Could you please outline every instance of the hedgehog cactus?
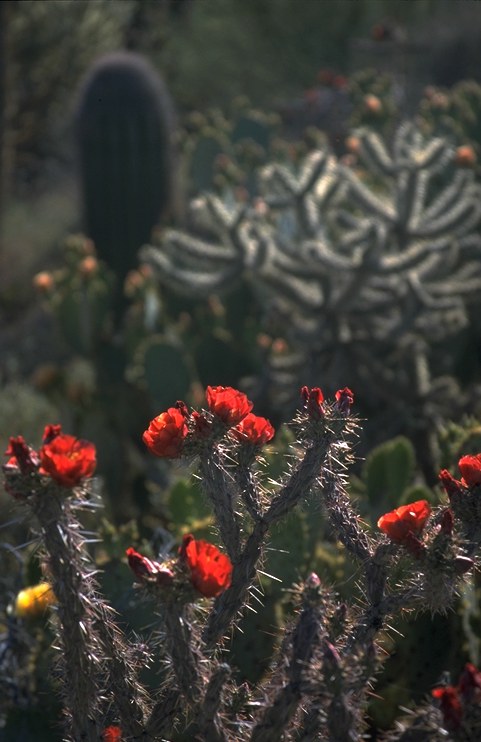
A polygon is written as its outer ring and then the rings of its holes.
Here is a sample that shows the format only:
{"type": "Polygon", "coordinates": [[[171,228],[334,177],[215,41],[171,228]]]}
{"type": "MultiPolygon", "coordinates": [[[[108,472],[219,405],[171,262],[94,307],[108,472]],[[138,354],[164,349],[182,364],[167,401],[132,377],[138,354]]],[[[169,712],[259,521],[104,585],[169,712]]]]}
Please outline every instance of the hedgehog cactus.
{"type": "MultiPolygon", "coordinates": [[[[291,426],[294,448],[281,461],[282,476],[274,482],[263,465],[263,449],[276,434],[269,421],[251,412],[253,404],[244,393],[229,387],[206,387],[206,407],[190,410],[182,400],[153,418],[141,438],[152,456],[185,464],[199,481],[222,548],[185,532],[176,552],[147,556],[130,545],[124,553],[136,587],[135,611],[144,603],[152,618],[140,641],[127,636],[96,581],[97,568],[90,554],[91,531],[84,531],[76,512],[97,507],[92,478],[97,458],[94,443],[63,433],[60,424],[46,425],[39,450],[32,449],[22,436],[10,437],[3,469],[5,490],[33,521],[40,548],[41,564],[56,598],[51,625],[56,634],[54,645],[59,661],[56,676],[64,707],[64,736],[73,742],[118,739],[156,741],[194,739],[200,742],[354,741],[363,738],[367,730],[367,708],[384,655],[388,628],[404,613],[447,614],[479,566],[481,546],[480,512],[481,454],[463,456],[458,462],[461,480],[445,469],[438,474],[446,491],[444,504],[431,507],[425,499],[408,503],[380,516],[375,529],[366,526],[347,490],[346,476],[360,424],[352,411],[354,396],[350,388],[339,389],[329,401],[319,387],[301,389],[301,403],[291,426]],[[251,684],[240,683],[228,651],[233,628],[257,597],[258,612],[265,617],[260,580],[271,533],[310,500],[315,502],[331,535],[333,549],[344,550],[356,572],[345,601],[310,571],[290,591],[293,610],[268,672],[251,684]],[[150,684],[140,679],[150,659],[162,670],[150,684]]],[[[387,740],[475,740],[481,717],[481,672],[467,661],[455,685],[435,681],[430,702],[425,701],[383,738],[387,740]]]]}
{"type": "Polygon", "coordinates": [[[125,275],[137,265],[137,252],[142,245],[150,240],[152,230],[172,202],[172,110],[168,94],[157,72],[139,55],[123,51],[101,57],[92,67],[81,88],[75,122],[80,165],[85,228],[87,235],[94,241],[98,254],[117,274],[120,294],[125,275]]]}

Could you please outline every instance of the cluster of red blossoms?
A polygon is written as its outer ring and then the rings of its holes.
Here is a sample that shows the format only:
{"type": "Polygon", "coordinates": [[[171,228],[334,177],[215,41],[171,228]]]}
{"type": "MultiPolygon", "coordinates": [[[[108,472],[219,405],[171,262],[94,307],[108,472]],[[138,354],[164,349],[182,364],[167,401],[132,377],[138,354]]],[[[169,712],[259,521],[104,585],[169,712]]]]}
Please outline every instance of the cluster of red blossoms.
{"type": "Polygon", "coordinates": [[[393,541],[403,545],[417,557],[420,553],[422,546],[418,538],[422,531],[431,513],[431,509],[427,500],[419,500],[396,509],[380,517],[377,524],[380,529],[393,541]]]}
{"type": "MultiPolygon", "coordinates": [[[[431,513],[431,509],[427,500],[420,500],[400,507],[380,517],[377,524],[380,529],[389,536],[391,540],[404,546],[415,556],[420,556],[424,549],[419,537],[431,513]]],[[[462,476],[460,480],[456,479],[446,468],[440,472],[439,478],[453,505],[457,497],[463,493],[475,491],[481,484],[481,454],[475,455],[465,455],[459,459],[458,466],[462,476]]],[[[441,522],[441,529],[448,533],[452,530],[453,511],[449,509],[444,512],[441,522]]]]}
{"type": "Polygon", "coordinates": [[[131,547],[126,552],[129,565],[140,583],[152,583],[166,587],[174,585],[176,581],[176,566],[180,567],[179,575],[185,567],[189,574],[190,584],[204,597],[216,597],[230,586],[233,568],[230,559],[212,544],[203,540],[197,540],[189,534],[184,536],[178,552],[179,556],[177,564],[162,564],[142,555],[131,547]]]}
{"type": "Polygon", "coordinates": [[[467,707],[470,705],[478,705],[481,701],[481,673],[472,663],[467,663],[459,678],[457,686],[448,685],[437,687],[432,690],[432,696],[439,701],[446,728],[450,731],[458,729],[461,725],[466,714],[467,707]]]}
{"type": "Polygon", "coordinates": [[[235,438],[241,443],[257,446],[263,445],[272,440],[275,430],[267,419],[255,415],[251,412],[253,405],[245,394],[231,387],[215,386],[207,386],[206,399],[210,415],[193,411],[190,415],[184,402],[179,402],[152,420],[143,435],[143,442],[154,455],[165,458],[176,458],[181,455],[188,435],[191,434],[192,438],[204,438],[209,436],[216,423],[221,425],[226,429],[231,429],[235,438]]]}
{"type": "Polygon", "coordinates": [[[465,489],[473,490],[481,484],[481,454],[475,455],[466,455],[459,459],[458,466],[462,476],[461,480],[456,480],[446,468],[440,472],[439,477],[447,493],[450,497],[454,494],[459,493],[465,489]]]}
{"type": "Polygon", "coordinates": [[[96,467],[96,450],[93,443],[62,433],[61,425],[46,425],[44,432],[41,447],[38,452],[29,447],[22,436],[10,438],[9,445],[5,453],[9,458],[3,468],[6,475],[8,488],[8,475],[26,475],[35,472],[48,476],[61,486],[68,488],[72,488],[78,485],[85,479],[92,476],[96,467]]]}
{"type": "MultiPolygon", "coordinates": [[[[326,413],[323,405],[324,401],[324,395],[322,391],[319,387],[310,388],[304,385],[300,391],[304,404],[305,410],[310,418],[315,420],[321,417],[326,413]]],[[[354,402],[354,393],[347,387],[335,391],[335,406],[340,413],[344,416],[349,415],[351,407],[354,402]]]]}

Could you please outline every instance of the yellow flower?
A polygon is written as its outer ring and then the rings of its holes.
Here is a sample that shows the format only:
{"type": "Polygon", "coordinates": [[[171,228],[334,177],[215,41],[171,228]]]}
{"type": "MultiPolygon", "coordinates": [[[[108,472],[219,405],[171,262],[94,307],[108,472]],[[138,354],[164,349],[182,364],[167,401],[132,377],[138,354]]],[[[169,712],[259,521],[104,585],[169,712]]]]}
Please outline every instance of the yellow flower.
{"type": "Polygon", "coordinates": [[[42,615],[48,607],[56,603],[56,598],[50,583],[43,582],[24,589],[18,593],[15,602],[15,614],[21,618],[33,618],[42,615]]]}

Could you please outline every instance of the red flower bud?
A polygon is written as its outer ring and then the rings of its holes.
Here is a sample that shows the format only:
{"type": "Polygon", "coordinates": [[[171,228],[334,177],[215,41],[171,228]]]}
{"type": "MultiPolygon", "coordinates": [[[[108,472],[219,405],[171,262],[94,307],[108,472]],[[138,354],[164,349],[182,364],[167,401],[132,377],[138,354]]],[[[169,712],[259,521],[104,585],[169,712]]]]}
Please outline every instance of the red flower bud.
{"type": "Polygon", "coordinates": [[[451,685],[432,689],[432,696],[440,701],[440,708],[444,718],[444,722],[448,730],[454,730],[460,726],[462,718],[462,708],[457,689],[451,685]]]}
{"type": "Polygon", "coordinates": [[[176,407],[170,407],[167,411],[162,413],[151,421],[149,427],[143,434],[142,440],[150,451],[155,455],[159,457],[172,458],[176,458],[180,455],[188,430],[185,416],[182,411],[176,407]]]}
{"type": "Polygon", "coordinates": [[[347,387],[342,389],[335,392],[335,397],[339,411],[344,415],[349,415],[351,406],[354,402],[354,395],[352,391],[347,387]]]}
{"type": "Polygon", "coordinates": [[[319,577],[315,572],[311,572],[308,576],[306,580],[305,585],[308,589],[319,589],[321,585],[321,581],[319,577]]]}
{"type": "Polygon", "coordinates": [[[96,467],[96,450],[94,444],[88,441],[78,439],[73,436],[60,433],[48,443],[44,444],[40,450],[41,472],[49,475],[53,480],[62,486],[71,488],[79,484],[84,479],[93,475],[96,467]]]}
{"type": "Polygon", "coordinates": [[[470,488],[474,487],[481,484],[481,454],[476,455],[467,455],[462,457],[458,462],[458,466],[461,472],[463,478],[463,482],[470,488]]]}
{"type": "Polygon", "coordinates": [[[421,500],[398,508],[380,517],[377,524],[379,528],[391,538],[395,542],[408,545],[413,546],[413,542],[410,536],[416,536],[420,534],[431,512],[431,508],[426,500],[421,500]]]}
{"type": "Polygon", "coordinates": [[[305,407],[309,417],[316,418],[322,417],[324,414],[322,403],[324,400],[324,396],[321,389],[317,387],[311,388],[304,386],[301,389],[301,397],[303,398],[305,407]]]}
{"type": "Polygon", "coordinates": [[[120,727],[116,725],[110,725],[103,730],[102,735],[102,742],[121,742],[121,736],[122,732],[120,727]]]}
{"type": "Polygon", "coordinates": [[[462,483],[454,478],[448,470],[444,469],[439,472],[439,478],[447,494],[450,499],[455,496],[462,492],[463,488],[462,483]]]}
{"type": "Polygon", "coordinates": [[[5,455],[11,457],[6,466],[12,468],[18,468],[22,474],[27,474],[38,470],[40,463],[38,453],[28,446],[22,435],[17,437],[11,437],[5,455]]]}
{"type": "Polygon", "coordinates": [[[225,424],[229,426],[237,425],[252,409],[253,404],[244,393],[230,387],[217,386],[217,387],[208,386],[206,392],[206,397],[210,411],[225,424]]]}
{"type": "Polygon", "coordinates": [[[184,536],[179,551],[180,558],[184,560],[190,570],[191,580],[194,587],[205,597],[216,597],[230,586],[232,573],[232,564],[228,556],[220,552],[214,545],[202,540],[195,540],[193,536],[189,534],[184,536]]]}
{"type": "Polygon", "coordinates": [[[333,644],[328,641],[325,641],[323,649],[324,659],[330,668],[334,670],[339,670],[342,664],[341,659],[339,652],[333,644]]]}
{"type": "Polygon", "coordinates": [[[174,573],[167,567],[157,562],[152,560],[136,551],[131,546],[126,550],[129,566],[134,573],[139,582],[143,582],[144,580],[153,578],[157,584],[164,586],[168,586],[174,583],[174,573]]]}
{"type": "Polygon", "coordinates": [[[481,699],[481,672],[471,663],[467,663],[459,678],[458,688],[464,698],[467,702],[474,700],[478,703],[481,699]]]}
{"type": "Polygon", "coordinates": [[[257,416],[250,412],[232,431],[236,438],[242,443],[249,443],[256,446],[261,446],[268,442],[273,438],[275,431],[268,419],[257,416]]]}
{"type": "Polygon", "coordinates": [[[468,168],[473,167],[476,163],[476,153],[473,147],[469,145],[462,145],[457,148],[455,154],[454,162],[456,166],[464,168],[468,168]]]}

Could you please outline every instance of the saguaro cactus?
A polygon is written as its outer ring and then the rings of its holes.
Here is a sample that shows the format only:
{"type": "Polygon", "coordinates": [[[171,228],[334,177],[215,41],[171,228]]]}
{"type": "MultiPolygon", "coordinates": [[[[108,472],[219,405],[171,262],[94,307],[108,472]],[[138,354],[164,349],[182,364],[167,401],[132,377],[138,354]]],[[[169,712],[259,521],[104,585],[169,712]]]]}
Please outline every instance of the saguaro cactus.
{"type": "Polygon", "coordinates": [[[107,262],[116,272],[119,282],[119,298],[123,280],[128,271],[135,267],[137,250],[149,239],[152,229],[171,202],[172,184],[171,149],[172,109],[168,94],[160,77],[143,57],[129,52],[118,52],[101,57],[92,67],[81,87],[76,115],[76,133],[80,163],[85,232],[95,243],[99,257],[107,262]]]}

